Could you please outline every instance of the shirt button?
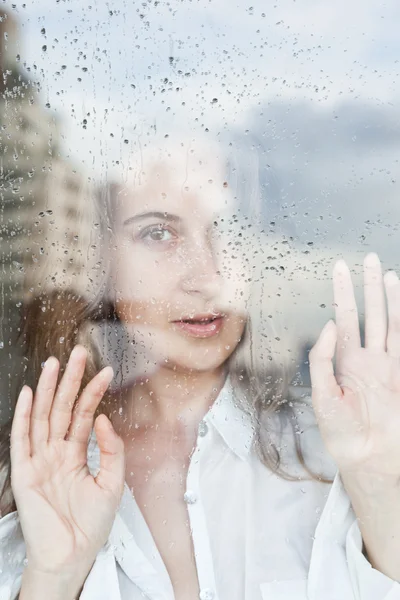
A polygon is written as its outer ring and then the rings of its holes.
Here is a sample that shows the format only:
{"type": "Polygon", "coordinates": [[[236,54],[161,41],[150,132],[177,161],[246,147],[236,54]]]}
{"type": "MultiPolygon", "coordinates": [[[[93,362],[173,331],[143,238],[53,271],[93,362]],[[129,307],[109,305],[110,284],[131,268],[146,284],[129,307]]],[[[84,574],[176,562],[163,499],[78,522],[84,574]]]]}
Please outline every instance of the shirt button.
{"type": "Polygon", "coordinates": [[[187,490],[184,494],[184,501],[188,504],[195,504],[197,501],[197,496],[195,492],[191,490],[187,490]]]}
{"type": "Polygon", "coordinates": [[[214,592],[210,589],[204,589],[200,591],[200,595],[199,596],[200,600],[213,600],[214,596],[215,596],[214,592]]]}
{"type": "Polygon", "coordinates": [[[199,424],[198,431],[199,436],[204,437],[208,432],[208,426],[206,422],[207,421],[202,420],[199,424]]]}

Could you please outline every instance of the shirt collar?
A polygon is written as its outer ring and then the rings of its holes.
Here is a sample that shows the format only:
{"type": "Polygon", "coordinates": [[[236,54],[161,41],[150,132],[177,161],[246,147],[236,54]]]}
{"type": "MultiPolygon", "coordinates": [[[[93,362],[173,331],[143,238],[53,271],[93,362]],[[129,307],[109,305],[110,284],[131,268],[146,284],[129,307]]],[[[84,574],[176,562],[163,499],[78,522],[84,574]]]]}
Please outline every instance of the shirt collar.
{"type": "Polygon", "coordinates": [[[204,421],[212,425],[223,439],[229,449],[244,461],[248,456],[252,447],[255,431],[254,420],[239,404],[234,392],[230,378],[228,377],[217,398],[206,415],[204,421]]]}

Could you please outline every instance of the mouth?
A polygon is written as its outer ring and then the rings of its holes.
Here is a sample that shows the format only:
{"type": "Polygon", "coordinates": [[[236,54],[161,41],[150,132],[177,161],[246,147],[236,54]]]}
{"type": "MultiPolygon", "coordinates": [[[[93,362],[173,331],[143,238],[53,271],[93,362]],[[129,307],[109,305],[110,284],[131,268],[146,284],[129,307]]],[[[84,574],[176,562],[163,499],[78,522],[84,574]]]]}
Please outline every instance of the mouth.
{"type": "Polygon", "coordinates": [[[176,326],[190,336],[203,338],[212,337],[218,334],[222,328],[225,317],[225,315],[211,313],[209,314],[201,314],[183,318],[179,320],[173,321],[176,326]]]}

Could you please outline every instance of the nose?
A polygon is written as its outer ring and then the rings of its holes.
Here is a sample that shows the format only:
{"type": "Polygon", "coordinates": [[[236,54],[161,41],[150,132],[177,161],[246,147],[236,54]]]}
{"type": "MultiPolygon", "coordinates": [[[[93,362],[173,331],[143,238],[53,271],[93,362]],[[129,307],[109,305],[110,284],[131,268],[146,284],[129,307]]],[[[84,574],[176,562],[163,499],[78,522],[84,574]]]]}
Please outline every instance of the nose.
{"type": "Polygon", "coordinates": [[[214,250],[211,241],[206,239],[197,239],[186,244],[184,256],[185,266],[181,282],[182,290],[187,294],[203,297],[205,301],[210,301],[218,296],[221,290],[221,276],[218,268],[214,250]]]}

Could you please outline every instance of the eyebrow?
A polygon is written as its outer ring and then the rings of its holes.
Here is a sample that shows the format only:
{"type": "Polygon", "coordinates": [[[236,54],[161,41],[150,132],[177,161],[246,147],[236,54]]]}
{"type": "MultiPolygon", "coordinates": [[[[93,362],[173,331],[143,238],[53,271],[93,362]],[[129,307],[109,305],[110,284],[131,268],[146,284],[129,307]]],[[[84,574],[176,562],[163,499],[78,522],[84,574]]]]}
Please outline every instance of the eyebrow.
{"type": "Polygon", "coordinates": [[[134,222],[148,218],[156,218],[161,220],[165,220],[175,222],[182,220],[177,216],[166,212],[152,211],[151,212],[141,213],[128,218],[123,223],[123,227],[134,222]]]}

